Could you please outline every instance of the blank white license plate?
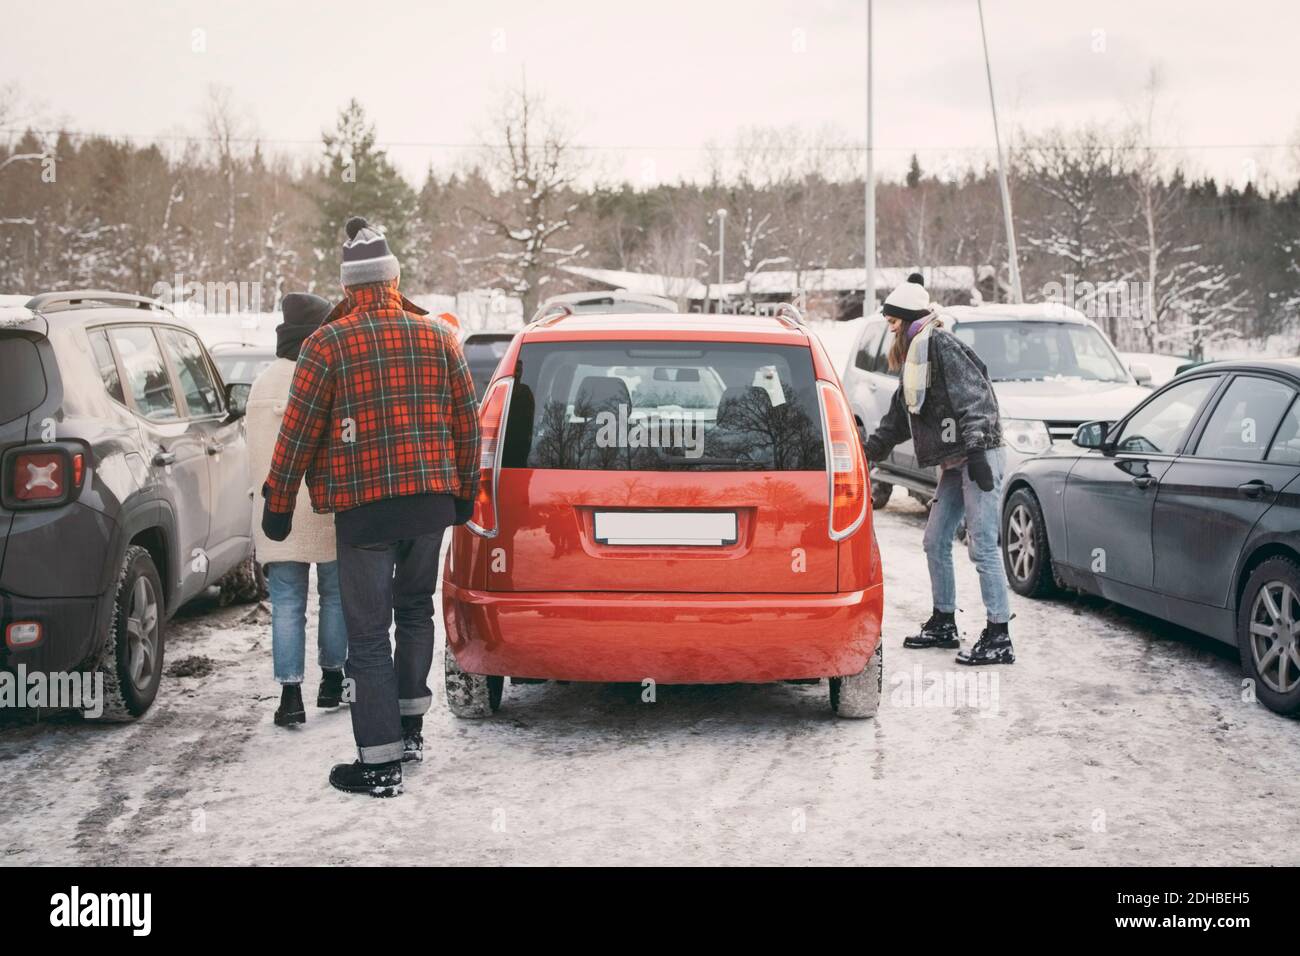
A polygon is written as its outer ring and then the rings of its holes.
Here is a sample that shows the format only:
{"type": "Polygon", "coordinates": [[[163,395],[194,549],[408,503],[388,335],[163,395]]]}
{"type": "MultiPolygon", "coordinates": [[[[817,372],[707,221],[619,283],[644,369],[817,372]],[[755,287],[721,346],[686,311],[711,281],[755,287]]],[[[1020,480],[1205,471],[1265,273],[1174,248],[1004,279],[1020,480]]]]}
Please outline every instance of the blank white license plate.
{"type": "Polygon", "coordinates": [[[734,543],[737,539],[737,521],[735,512],[608,512],[596,511],[594,515],[594,531],[597,542],[612,545],[662,545],[717,546],[734,543]]]}

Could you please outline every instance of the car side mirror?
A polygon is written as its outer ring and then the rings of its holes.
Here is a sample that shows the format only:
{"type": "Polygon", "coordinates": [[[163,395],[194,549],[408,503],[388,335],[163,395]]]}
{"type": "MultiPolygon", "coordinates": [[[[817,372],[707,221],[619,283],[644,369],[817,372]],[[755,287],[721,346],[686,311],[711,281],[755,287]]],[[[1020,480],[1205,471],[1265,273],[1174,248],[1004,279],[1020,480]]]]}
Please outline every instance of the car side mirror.
{"type": "Polygon", "coordinates": [[[1105,421],[1092,421],[1081,424],[1076,430],[1072,440],[1076,446],[1087,449],[1100,449],[1104,447],[1111,427],[1114,423],[1105,421]]]}
{"type": "Polygon", "coordinates": [[[1133,363],[1129,367],[1136,381],[1140,385],[1150,387],[1152,380],[1152,373],[1150,368],[1146,364],[1140,363],[1133,363]]]}
{"type": "Polygon", "coordinates": [[[231,383],[226,385],[226,395],[229,421],[234,421],[243,417],[246,413],[248,396],[251,389],[250,385],[246,383],[231,383]]]}
{"type": "Polygon", "coordinates": [[[872,359],[865,349],[861,349],[856,353],[855,362],[855,366],[859,369],[871,371],[872,365],[872,359]]]}

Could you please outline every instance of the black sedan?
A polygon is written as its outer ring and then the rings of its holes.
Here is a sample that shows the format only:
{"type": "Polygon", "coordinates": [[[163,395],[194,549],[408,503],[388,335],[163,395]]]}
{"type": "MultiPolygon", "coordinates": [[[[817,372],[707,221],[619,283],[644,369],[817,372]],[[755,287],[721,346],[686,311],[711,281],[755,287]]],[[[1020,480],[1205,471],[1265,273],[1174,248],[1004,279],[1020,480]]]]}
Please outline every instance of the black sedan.
{"type": "Polygon", "coordinates": [[[1023,463],[1006,481],[1002,509],[1002,550],[1010,584],[1019,594],[1039,598],[1063,587],[1091,593],[1236,645],[1258,700],[1280,714],[1300,711],[1300,375],[1300,359],[1203,364],[1173,379],[1117,422],[1088,422],[1077,429],[1072,450],[1067,445],[1023,463]]]}

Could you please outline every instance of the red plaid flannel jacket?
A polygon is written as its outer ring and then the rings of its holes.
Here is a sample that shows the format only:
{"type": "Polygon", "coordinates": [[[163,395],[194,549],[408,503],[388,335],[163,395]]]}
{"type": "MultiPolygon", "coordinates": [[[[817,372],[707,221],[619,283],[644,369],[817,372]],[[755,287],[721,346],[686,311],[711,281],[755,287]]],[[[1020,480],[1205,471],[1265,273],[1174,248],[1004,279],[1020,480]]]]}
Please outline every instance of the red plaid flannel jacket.
{"type": "Polygon", "coordinates": [[[300,482],[305,474],[315,512],[340,512],[381,499],[427,493],[445,493],[471,500],[477,493],[480,447],[475,394],[471,376],[454,332],[400,295],[395,281],[348,287],[346,297],[303,343],[266,483],[270,511],[292,513],[300,482]]]}

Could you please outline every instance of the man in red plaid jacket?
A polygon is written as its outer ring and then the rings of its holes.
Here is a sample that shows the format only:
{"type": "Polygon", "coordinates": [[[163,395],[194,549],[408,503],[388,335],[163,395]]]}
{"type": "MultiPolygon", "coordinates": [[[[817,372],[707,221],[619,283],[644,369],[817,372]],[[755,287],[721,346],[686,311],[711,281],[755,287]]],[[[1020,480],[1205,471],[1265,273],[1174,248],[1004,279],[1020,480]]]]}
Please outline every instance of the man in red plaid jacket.
{"type": "Polygon", "coordinates": [[[273,541],[287,537],[299,484],[305,473],[314,511],[334,513],[340,585],[348,634],[347,674],[353,683],[351,714],[360,760],[334,767],[329,782],[340,790],[390,797],[402,791],[402,761],[422,758],[422,717],[432,701],[427,681],[434,654],[433,597],[441,542],[446,526],[468,521],[477,491],[481,453],[473,381],[453,330],[408,301],[398,290],[399,267],[382,234],[358,216],[347,222],[341,274],[346,297],[303,344],[263,493],[263,528],[273,541]],[[390,650],[389,627],[396,620],[396,667],[390,650]]]}

